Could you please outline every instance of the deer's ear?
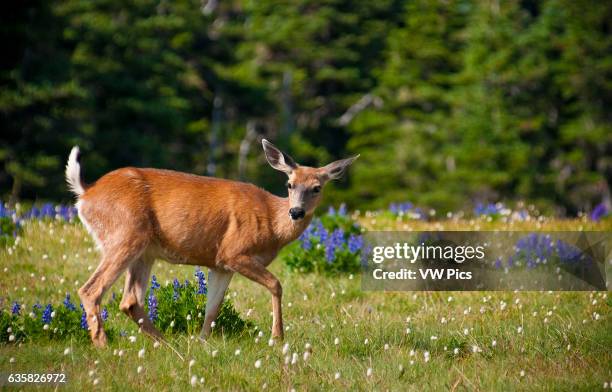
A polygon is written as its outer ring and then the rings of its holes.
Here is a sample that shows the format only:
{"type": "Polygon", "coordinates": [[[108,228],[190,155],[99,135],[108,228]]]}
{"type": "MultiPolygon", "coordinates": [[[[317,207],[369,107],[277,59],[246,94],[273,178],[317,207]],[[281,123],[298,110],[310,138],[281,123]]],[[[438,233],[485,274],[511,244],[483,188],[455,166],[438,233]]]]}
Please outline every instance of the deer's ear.
{"type": "Polygon", "coordinates": [[[265,155],[268,162],[274,169],[290,174],[294,170],[299,166],[295,162],[290,156],[286,154],[281,151],[271,143],[265,139],[262,139],[262,143],[265,155]]]}
{"type": "Polygon", "coordinates": [[[346,170],[360,155],[357,155],[350,158],[335,161],[325,166],[320,169],[325,177],[329,180],[337,179],[341,178],[346,170]]]}

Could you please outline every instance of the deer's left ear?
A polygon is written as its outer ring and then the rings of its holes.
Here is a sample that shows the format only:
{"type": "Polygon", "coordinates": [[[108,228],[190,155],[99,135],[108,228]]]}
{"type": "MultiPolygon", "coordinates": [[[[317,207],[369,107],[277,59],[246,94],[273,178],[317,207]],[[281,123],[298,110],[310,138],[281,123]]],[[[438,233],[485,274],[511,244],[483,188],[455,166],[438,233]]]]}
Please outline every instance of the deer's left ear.
{"type": "Polygon", "coordinates": [[[321,168],[320,169],[327,180],[337,179],[341,178],[346,170],[360,155],[355,156],[350,158],[335,161],[321,168]]]}

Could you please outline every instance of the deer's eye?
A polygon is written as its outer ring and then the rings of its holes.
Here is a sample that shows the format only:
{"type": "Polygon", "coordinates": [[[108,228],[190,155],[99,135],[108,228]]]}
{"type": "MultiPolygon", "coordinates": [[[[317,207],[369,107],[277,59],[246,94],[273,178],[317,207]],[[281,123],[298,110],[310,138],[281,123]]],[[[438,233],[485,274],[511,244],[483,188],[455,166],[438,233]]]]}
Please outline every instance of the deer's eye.
{"type": "Polygon", "coordinates": [[[312,188],[312,192],[315,193],[319,193],[321,191],[321,187],[320,186],[316,186],[312,188]]]}
{"type": "Polygon", "coordinates": [[[287,182],[286,185],[288,189],[291,189],[292,187],[291,183],[289,182],[287,182]]]}

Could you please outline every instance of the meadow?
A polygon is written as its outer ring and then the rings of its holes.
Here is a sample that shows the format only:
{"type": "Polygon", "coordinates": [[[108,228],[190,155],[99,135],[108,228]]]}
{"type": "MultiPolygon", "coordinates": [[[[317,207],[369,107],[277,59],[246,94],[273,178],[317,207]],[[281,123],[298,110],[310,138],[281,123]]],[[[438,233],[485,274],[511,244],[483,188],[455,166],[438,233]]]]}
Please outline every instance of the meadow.
{"type": "MultiPolygon", "coordinates": [[[[183,358],[164,345],[158,345],[140,333],[135,324],[120,312],[110,310],[106,326],[122,332],[109,341],[109,348],[97,349],[85,340],[72,337],[61,339],[37,339],[0,343],[0,371],[4,373],[65,373],[68,379],[64,390],[142,390],[146,389],[263,390],[540,390],[592,391],[612,387],[612,345],[611,300],[607,292],[362,292],[359,274],[304,274],[289,270],[280,256],[270,267],[284,285],[283,309],[286,330],[284,342],[269,342],[271,319],[270,295],[264,289],[240,276],[234,277],[227,294],[240,316],[254,324],[238,335],[217,333],[204,343],[196,339],[200,329],[166,336],[183,358]]],[[[22,223],[22,230],[14,243],[0,248],[0,309],[8,310],[17,301],[25,312],[35,304],[61,304],[68,292],[78,305],[77,291],[98,264],[98,251],[80,223],[56,219],[36,219],[22,223]]],[[[364,213],[353,216],[367,229],[384,230],[612,230],[610,218],[595,222],[584,217],[572,220],[539,219],[520,221],[449,216],[425,220],[411,220],[384,214],[364,213]]],[[[161,286],[171,285],[175,278],[195,280],[193,267],[171,265],[159,260],[152,270],[161,286]]],[[[120,279],[110,291],[119,294],[124,280],[120,279]]],[[[112,299],[110,293],[105,298],[105,304],[112,299]]],[[[193,313],[195,321],[203,316],[193,313]]]]}

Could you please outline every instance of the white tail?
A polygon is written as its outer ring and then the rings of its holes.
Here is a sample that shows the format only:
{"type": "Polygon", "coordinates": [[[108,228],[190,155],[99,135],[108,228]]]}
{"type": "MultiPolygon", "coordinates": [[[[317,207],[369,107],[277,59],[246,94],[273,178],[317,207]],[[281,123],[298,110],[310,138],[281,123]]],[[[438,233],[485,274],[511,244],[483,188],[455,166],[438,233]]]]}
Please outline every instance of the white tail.
{"type": "Polygon", "coordinates": [[[263,147],[268,161],[272,167],[287,174],[288,198],[281,198],[250,184],[156,169],[123,168],[110,172],[86,188],[81,180],[78,147],[73,148],[66,169],[66,177],[72,191],[79,195],[79,216],[98,244],[102,254],[100,265],[79,291],[93,343],[99,346],[107,344],[100,315],[100,304],[103,295],[123,272],[127,273],[120,309],[138,323],[142,331],[158,339],[164,339],[148,318],[144,307],[145,295],[154,259],[160,258],[172,263],[205,266],[209,268],[209,285],[202,337],[206,338],[209,334],[233,274],[238,273],[265,287],[272,294],[273,310],[272,336],[283,338],[283,329],[281,307],[282,287],[277,278],[266,269],[281,248],[298,237],[308,225],[316,207],[321,202],[322,188],[328,180],[338,178],[356,157],[334,162],[321,168],[300,166],[289,156],[263,139],[263,147]]]}
{"type": "Polygon", "coordinates": [[[79,160],[80,151],[78,146],[74,146],[71,151],[68,160],[66,167],[65,174],[66,180],[69,186],[69,189],[78,196],[81,196],[85,191],[81,178],[81,170],[79,160]]]}

